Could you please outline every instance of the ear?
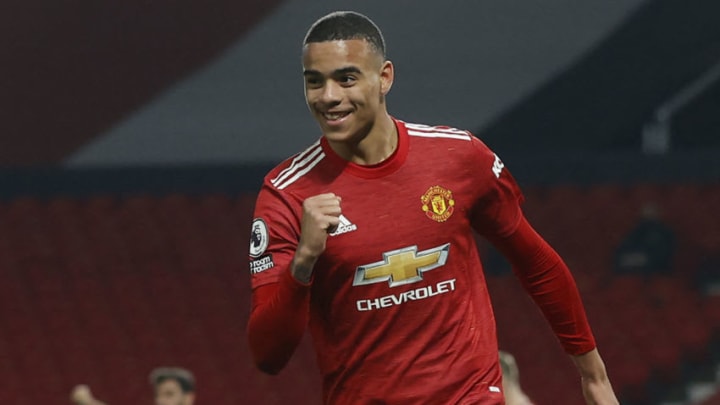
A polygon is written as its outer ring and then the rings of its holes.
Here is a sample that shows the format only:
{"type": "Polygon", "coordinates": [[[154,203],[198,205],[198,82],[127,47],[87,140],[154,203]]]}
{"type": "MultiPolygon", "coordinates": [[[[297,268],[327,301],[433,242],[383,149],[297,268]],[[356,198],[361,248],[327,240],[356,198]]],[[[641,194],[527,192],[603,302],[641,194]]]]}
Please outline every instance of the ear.
{"type": "Polygon", "coordinates": [[[394,81],[394,66],[391,61],[385,60],[382,65],[380,72],[380,86],[381,93],[384,97],[390,90],[394,81]]]}

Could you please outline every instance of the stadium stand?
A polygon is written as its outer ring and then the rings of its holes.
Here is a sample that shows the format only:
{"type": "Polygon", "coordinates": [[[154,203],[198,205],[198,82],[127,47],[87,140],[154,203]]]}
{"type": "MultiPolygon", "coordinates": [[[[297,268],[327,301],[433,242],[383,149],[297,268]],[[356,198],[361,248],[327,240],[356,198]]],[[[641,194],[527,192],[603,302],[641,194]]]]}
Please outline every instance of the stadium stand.
{"type": "MultiPolygon", "coordinates": [[[[319,382],[309,341],[305,340],[286,370],[277,377],[264,376],[253,368],[245,340],[245,329],[249,308],[249,282],[246,270],[246,252],[255,194],[194,194],[171,193],[158,195],[16,198],[0,203],[0,296],[0,403],[24,404],[63,403],[74,384],[89,383],[96,395],[112,404],[139,403],[149,396],[148,371],[159,365],[179,365],[193,370],[197,377],[199,403],[232,404],[319,404],[319,382]]],[[[720,200],[720,186],[685,186],[645,184],[631,187],[618,185],[537,187],[527,188],[526,215],[566,259],[574,272],[613,381],[625,404],[649,404],[659,400],[669,387],[684,383],[693,367],[710,358],[720,330],[720,297],[700,294],[693,283],[693,265],[701,252],[719,251],[720,219],[710,215],[720,200]],[[616,276],[611,270],[612,252],[634,220],[642,201],[657,199],[682,242],[673,274],[646,277],[616,276]]],[[[567,382],[577,379],[576,373],[535,308],[512,275],[490,275],[487,281],[495,307],[501,348],[513,353],[520,364],[522,385],[538,405],[582,403],[581,393],[567,382]]]]}

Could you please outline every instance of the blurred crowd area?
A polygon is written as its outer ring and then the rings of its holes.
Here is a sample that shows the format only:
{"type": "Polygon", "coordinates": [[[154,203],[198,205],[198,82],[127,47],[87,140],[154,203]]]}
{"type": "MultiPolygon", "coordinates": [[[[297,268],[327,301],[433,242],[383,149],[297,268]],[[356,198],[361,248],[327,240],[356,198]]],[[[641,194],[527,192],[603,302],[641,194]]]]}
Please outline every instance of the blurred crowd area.
{"type": "MultiPolygon", "coordinates": [[[[163,194],[107,195],[68,197],[17,197],[0,202],[0,325],[0,403],[25,404],[62,403],[75,383],[89,384],[98,397],[113,403],[141,403],[150,390],[144,375],[159,363],[191,368],[197,378],[199,403],[316,404],[320,401],[319,379],[308,341],[304,342],[286,370],[277,377],[262,376],[251,364],[245,336],[250,294],[247,252],[255,193],[174,193],[163,194]]],[[[562,255],[573,271],[611,377],[625,404],[652,404],[670,398],[688,397],[683,387],[690,382],[714,377],[715,361],[719,359],[720,301],[717,258],[720,251],[720,218],[713,213],[720,204],[720,184],[648,184],[626,185],[599,184],[592,186],[563,185],[526,187],[524,209],[531,222],[562,255]],[[662,224],[660,237],[642,227],[650,219],[662,224]],[[670,238],[659,245],[656,238],[670,238]]],[[[505,262],[484,240],[478,240],[495,309],[501,348],[516,355],[524,388],[538,405],[581,403],[581,393],[567,389],[567,382],[577,378],[575,370],[505,262]]]]}

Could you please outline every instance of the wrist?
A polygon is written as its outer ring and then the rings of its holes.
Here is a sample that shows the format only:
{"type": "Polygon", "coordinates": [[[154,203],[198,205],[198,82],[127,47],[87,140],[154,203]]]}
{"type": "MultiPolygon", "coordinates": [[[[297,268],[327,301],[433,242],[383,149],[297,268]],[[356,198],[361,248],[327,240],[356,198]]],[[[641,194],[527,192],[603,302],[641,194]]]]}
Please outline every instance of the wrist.
{"type": "Polygon", "coordinates": [[[313,269],[318,257],[311,252],[306,248],[300,245],[296,251],[295,255],[292,262],[291,271],[292,276],[298,281],[304,284],[308,284],[312,281],[313,269]]]}
{"type": "Polygon", "coordinates": [[[589,352],[584,354],[572,356],[575,364],[582,379],[591,382],[600,382],[609,380],[604,363],[597,350],[598,349],[594,349],[589,352]]]}

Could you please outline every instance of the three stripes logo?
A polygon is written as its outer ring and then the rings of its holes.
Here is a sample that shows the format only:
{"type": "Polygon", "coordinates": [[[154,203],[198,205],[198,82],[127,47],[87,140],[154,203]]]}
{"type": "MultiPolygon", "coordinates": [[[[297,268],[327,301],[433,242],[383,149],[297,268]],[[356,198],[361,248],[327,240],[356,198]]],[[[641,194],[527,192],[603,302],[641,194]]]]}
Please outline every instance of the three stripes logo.
{"type": "Polygon", "coordinates": [[[329,236],[336,236],[344,233],[351,232],[357,230],[357,225],[354,224],[343,215],[341,214],[339,217],[339,224],[337,228],[334,232],[330,233],[329,236]]]}
{"type": "Polygon", "coordinates": [[[292,161],[290,165],[278,174],[275,178],[270,181],[272,185],[281,190],[293,183],[308,172],[320,162],[325,156],[325,154],[317,141],[312,146],[296,156],[292,161]]]}
{"type": "Polygon", "coordinates": [[[405,125],[409,136],[432,138],[442,138],[462,140],[467,141],[471,141],[472,137],[469,132],[457,129],[456,128],[432,126],[417,124],[406,123],[405,125]]]}
{"type": "MultiPolygon", "coordinates": [[[[280,191],[291,185],[315,167],[325,156],[322,147],[318,141],[304,151],[293,158],[289,166],[284,169],[274,178],[269,182],[280,191]]],[[[433,127],[425,125],[405,123],[408,135],[416,137],[437,138],[446,138],[469,141],[473,138],[469,132],[449,127],[433,127]]],[[[497,177],[502,168],[497,161],[493,168],[497,177]]]]}

